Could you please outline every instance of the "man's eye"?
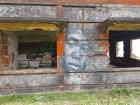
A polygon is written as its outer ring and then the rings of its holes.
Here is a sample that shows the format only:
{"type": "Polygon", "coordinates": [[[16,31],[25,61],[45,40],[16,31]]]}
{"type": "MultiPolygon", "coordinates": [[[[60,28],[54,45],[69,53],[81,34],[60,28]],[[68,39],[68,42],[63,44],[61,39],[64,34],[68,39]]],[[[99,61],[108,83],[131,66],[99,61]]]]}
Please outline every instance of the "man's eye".
{"type": "Polygon", "coordinates": [[[71,48],[75,46],[76,44],[74,42],[71,42],[67,43],[70,48],[71,46],[71,48]]]}
{"type": "Polygon", "coordinates": [[[83,53],[87,53],[89,51],[89,47],[87,46],[82,46],[81,49],[83,53]]]}
{"type": "Polygon", "coordinates": [[[84,50],[88,50],[89,48],[89,46],[83,46],[82,49],[84,50]]]}
{"type": "Polygon", "coordinates": [[[72,47],[73,47],[73,43],[69,43],[69,46],[72,47]]]}

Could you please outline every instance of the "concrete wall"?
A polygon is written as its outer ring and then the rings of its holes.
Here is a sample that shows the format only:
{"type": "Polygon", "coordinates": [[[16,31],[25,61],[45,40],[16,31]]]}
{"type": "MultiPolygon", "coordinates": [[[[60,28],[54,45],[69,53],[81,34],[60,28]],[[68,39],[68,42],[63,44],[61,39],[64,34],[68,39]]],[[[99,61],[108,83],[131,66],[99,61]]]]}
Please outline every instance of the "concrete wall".
{"type": "Polygon", "coordinates": [[[0,70],[8,69],[10,57],[8,53],[8,37],[6,36],[1,32],[0,35],[0,43],[1,41],[0,46],[0,70]]]}
{"type": "MultiPolygon", "coordinates": [[[[60,78],[62,85],[70,86],[74,85],[83,86],[89,85],[95,87],[98,85],[102,85],[103,87],[107,85],[122,84],[131,84],[136,83],[138,86],[140,82],[140,69],[131,69],[133,70],[125,69],[120,69],[116,71],[116,69],[109,69],[108,65],[109,63],[109,58],[108,53],[109,49],[108,40],[108,36],[105,31],[106,25],[102,22],[112,17],[115,18],[117,17],[122,18],[140,18],[140,7],[133,6],[111,5],[93,6],[95,7],[89,6],[79,6],[81,7],[75,6],[63,6],[59,9],[55,6],[44,6],[46,5],[41,6],[35,5],[36,6],[30,5],[0,5],[0,17],[48,17],[52,18],[61,17],[67,18],[69,22],[68,25],[68,32],[65,36],[64,45],[64,55],[61,55],[58,60],[59,68],[63,73],[57,74],[58,78],[60,78]],[[70,32],[76,33],[78,33],[78,37],[77,35],[72,36],[70,32]],[[78,31],[76,32],[76,30],[80,30],[78,31]]],[[[1,88],[5,85],[3,84],[12,83],[9,81],[10,77],[13,81],[21,77],[17,75],[9,76],[1,77],[0,81],[6,81],[1,84],[1,88]]],[[[29,82],[32,76],[27,78],[22,79],[12,84],[20,86],[20,82],[26,86],[26,82],[23,81],[25,80],[29,82]]],[[[41,85],[41,81],[45,82],[50,81],[47,77],[43,80],[39,81],[35,79],[34,80],[36,84],[41,85]]],[[[3,55],[1,55],[1,62],[4,62],[2,58],[3,55]]],[[[28,83],[28,86],[32,86],[32,83],[28,83]]],[[[2,47],[1,50],[6,49],[2,47]]],[[[34,74],[32,79],[35,77],[34,74]]],[[[41,76],[43,74],[40,74],[40,78],[41,76]]],[[[3,46],[5,44],[0,45],[3,46]]],[[[54,83],[56,82],[51,82],[54,83]]]]}
{"type": "Polygon", "coordinates": [[[137,5],[140,4],[139,0],[23,0],[25,1],[19,0],[11,0],[13,1],[9,0],[1,0],[0,3],[9,3],[24,4],[43,4],[54,5],[58,4],[59,5],[86,5],[84,4],[88,5],[101,4],[133,4],[137,5]]]}
{"type": "Polygon", "coordinates": [[[18,65],[17,58],[18,60],[17,56],[18,58],[18,36],[13,34],[7,34],[9,43],[8,50],[8,54],[10,58],[9,64],[9,68],[12,69],[17,69],[18,65]]]}

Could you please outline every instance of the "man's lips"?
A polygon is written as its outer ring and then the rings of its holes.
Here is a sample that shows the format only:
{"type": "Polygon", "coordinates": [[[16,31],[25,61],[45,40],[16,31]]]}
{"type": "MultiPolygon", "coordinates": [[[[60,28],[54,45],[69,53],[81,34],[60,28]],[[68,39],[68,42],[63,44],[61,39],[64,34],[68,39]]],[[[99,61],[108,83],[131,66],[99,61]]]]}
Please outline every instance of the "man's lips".
{"type": "Polygon", "coordinates": [[[67,65],[73,66],[80,67],[80,64],[72,63],[67,63],[67,65]]]}

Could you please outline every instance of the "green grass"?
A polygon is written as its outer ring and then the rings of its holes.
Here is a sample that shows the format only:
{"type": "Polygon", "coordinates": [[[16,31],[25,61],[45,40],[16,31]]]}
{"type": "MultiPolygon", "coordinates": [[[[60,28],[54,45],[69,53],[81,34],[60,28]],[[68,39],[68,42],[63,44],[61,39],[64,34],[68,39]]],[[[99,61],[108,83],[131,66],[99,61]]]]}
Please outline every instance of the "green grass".
{"type": "Polygon", "coordinates": [[[26,95],[24,94],[20,95],[12,94],[14,95],[4,96],[0,96],[0,105],[140,105],[140,90],[134,90],[123,88],[125,89],[117,89],[109,91],[94,91],[76,92],[70,92],[58,93],[34,94],[26,95]]]}

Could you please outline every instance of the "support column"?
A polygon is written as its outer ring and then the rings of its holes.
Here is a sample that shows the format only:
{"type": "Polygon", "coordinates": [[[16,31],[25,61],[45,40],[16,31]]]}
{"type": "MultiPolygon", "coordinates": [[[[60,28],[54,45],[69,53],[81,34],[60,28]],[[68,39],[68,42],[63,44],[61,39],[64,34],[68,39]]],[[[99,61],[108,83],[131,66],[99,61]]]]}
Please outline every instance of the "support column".
{"type": "Polygon", "coordinates": [[[60,63],[61,59],[61,58],[64,54],[64,45],[65,33],[64,32],[60,32],[57,36],[57,72],[63,72],[61,65],[61,61],[60,63]]]}
{"type": "Polygon", "coordinates": [[[2,35],[0,33],[0,71],[2,68],[2,35]]]}
{"type": "Polygon", "coordinates": [[[0,34],[0,70],[5,70],[9,69],[9,62],[10,58],[9,60],[8,49],[8,36],[4,35],[1,33],[0,34]]]}
{"type": "Polygon", "coordinates": [[[56,12],[57,14],[56,13],[57,17],[63,17],[63,13],[62,0],[56,0],[56,6],[57,10],[56,12]]]}

